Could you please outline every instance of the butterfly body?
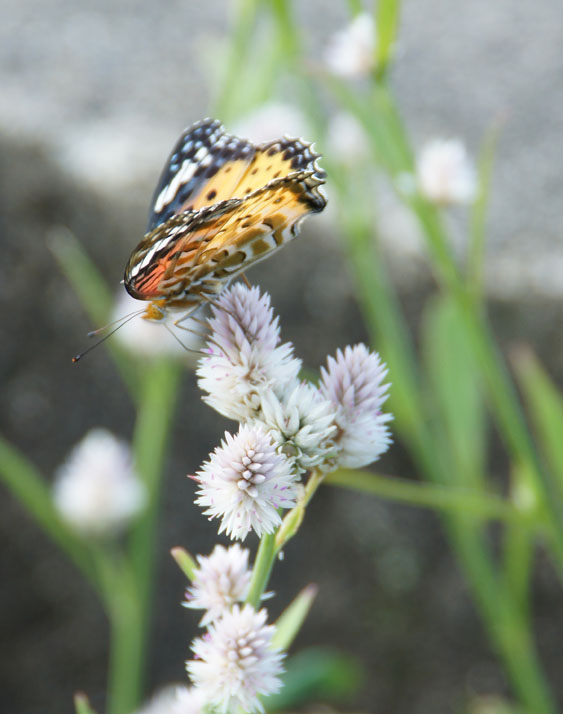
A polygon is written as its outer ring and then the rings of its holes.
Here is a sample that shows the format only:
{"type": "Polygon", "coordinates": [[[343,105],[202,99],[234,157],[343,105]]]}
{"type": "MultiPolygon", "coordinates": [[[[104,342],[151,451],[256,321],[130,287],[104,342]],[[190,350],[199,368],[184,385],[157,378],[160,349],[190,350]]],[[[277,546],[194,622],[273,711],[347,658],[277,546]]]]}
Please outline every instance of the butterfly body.
{"type": "Polygon", "coordinates": [[[246,140],[226,134],[219,121],[206,119],[192,126],[182,134],[168,161],[155,191],[147,234],[133,252],[125,270],[124,282],[127,290],[133,297],[150,302],[144,317],[153,320],[163,319],[168,310],[190,311],[202,302],[217,296],[232,278],[266,257],[297,235],[300,222],[306,215],[324,210],[326,201],[319,188],[325,182],[325,175],[316,164],[317,155],[311,150],[311,145],[298,139],[285,138],[256,146],[246,140]]]}

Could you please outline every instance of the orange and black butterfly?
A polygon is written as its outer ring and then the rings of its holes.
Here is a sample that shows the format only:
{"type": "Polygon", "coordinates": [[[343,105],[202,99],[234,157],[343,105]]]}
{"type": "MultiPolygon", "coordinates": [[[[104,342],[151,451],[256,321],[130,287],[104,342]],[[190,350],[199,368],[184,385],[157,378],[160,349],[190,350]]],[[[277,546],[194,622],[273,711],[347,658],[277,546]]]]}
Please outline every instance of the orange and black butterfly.
{"type": "Polygon", "coordinates": [[[202,302],[217,296],[231,279],[266,257],[297,235],[300,222],[308,214],[323,211],[326,201],[319,187],[325,182],[325,174],[315,163],[319,157],[305,141],[286,137],[258,145],[226,133],[219,120],[205,119],[184,130],[167,162],[154,194],[147,233],[133,252],[125,269],[124,284],[130,295],[139,300],[151,301],[142,317],[154,320],[163,319],[168,309],[184,311],[179,322],[202,302]]]}

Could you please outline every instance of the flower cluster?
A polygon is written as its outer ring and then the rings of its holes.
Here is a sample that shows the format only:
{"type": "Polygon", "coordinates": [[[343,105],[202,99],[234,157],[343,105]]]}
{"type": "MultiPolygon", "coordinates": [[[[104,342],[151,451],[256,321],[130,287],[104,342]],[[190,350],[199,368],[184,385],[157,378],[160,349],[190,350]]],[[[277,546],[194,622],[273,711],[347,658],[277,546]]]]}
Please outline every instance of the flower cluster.
{"type": "Polygon", "coordinates": [[[237,543],[228,548],[217,544],[209,557],[197,556],[198,565],[193,576],[192,586],[187,588],[185,606],[194,609],[201,609],[206,611],[199,624],[207,625],[220,617],[225,610],[231,608],[235,603],[244,601],[250,581],[251,574],[248,565],[248,558],[249,552],[237,543]]]}
{"type": "Polygon", "coordinates": [[[388,371],[377,356],[362,345],[349,347],[328,358],[319,387],[298,378],[302,362],[295,357],[292,344],[281,342],[278,318],[273,315],[269,296],[238,282],[224,293],[213,307],[209,323],[210,332],[205,353],[198,366],[199,385],[205,393],[204,400],[222,414],[241,423],[237,435],[226,433],[223,441],[193,478],[199,483],[197,502],[209,517],[221,519],[219,530],[236,539],[244,539],[251,529],[259,536],[273,532],[281,522],[280,510],[294,507],[298,499],[301,475],[313,469],[330,470],[340,466],[357,467],[369,464],[388,448],[390,437],[387,424],[391,416],[381,411],[389,387],[383,381],[388,371]]]}
{"type": "Polygon", "coordinates": [[[56,474],[53,495],[55,505],[64,520],[72,527],[84,534],[98,537],[114,534],[123,529],[145,504],[146,491],[134,468],[132,456],[129,446],[105,429],[92,429],[73,450],[56,474]]]}
{"type": "Polygon", "coordinates": [[[477,191],[477,178],[475,169],[469,158],[464,144],[458,139],[441,140],[436,139],[424,145],[417,162],[417,180],[420,191],[429,200],[438,204],[463,204],[470,203],[475,199],[477,191]]]}
{"type": "Polygon", "coordinates": [[[376,61],[376,29],[372,14],[363,12],[359,14],[351,21],[349,25],[333,35],[325,50],[324,59],[326,65],[333,74],[348,79],[365,76],[375,69],[376,61]]]}
{"type": "Polygon", "coordinates": [[[228,712],[242,710],[249,713],[263,710],[259,697],[274,693],[280,689],[283,654],[271,645],[275,627],[266,624],[268,612],[264,609],[257,611],[248,604],[242,606],[248,591],[251,575],[248,564],[249,551],[234,543],[229,549],[217,544],[209,557],[197,556],[198,566],[193,573],[191,586],[187,589],[185,606],[205,611],[200,624],[208,627],[206,634],[192,642],[193,660],[186,662],[186,666],[195,687],[187,692],[196,692],[204,703],[213,707],[213,711],[228,712]]]}
{"type": "Polygon", "coordinates": [[[241,710],[249,714],[265,711],[259,697],[276,693],[281,687],[280,675],[283,671],[282,662],[284,655],[271,645],[275,627],[266,624],[268,612],[264,609],[257,612],[249,604],[242,607],[235,605],[232,609],[225,611],[221,618],[211,623],[204,637],[196,638],[192,644],[194,659],[187,662],[186,667],[196,689],[203,693],[206,703],[222,714],[241,710]]]}

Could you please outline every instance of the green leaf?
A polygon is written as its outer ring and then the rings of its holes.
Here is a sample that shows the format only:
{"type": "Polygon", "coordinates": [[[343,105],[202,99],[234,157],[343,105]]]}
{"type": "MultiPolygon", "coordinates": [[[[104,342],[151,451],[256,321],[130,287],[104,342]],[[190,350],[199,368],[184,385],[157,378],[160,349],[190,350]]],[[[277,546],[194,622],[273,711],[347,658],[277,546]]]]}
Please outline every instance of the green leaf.
{"type": "Polygon", "coordinates": [[[547,374],[543,369],[531,351],[523,348],[516,353],[513,360],[517,370],[519,381],[524,393],[543,452],[556,479],[556,486],[562,495],[563,493],[563,397],[547,374]]]}
{"type": "Polygon", "coordinates": [[[438,411],[440,428],[444,429],[444,447],[447,445],[453,456],[451,479],[461,485],[480,489],[484,486],[485,458],[485,412],[482,395],[481,382],[472,354],[470,344],[458,309],[454,301],[446,297],[437,297],[429,302],[425,311],[422,339],[424,355],[430,382],[430,388],[438,411]]]}
{"type": "Polygon", "coordinates": [[[312,701],[322,700],[326,702],[341,701],[349,697],[357,691],[365,677],[362,665],[353,657],[329,648],[310,648],[288,659],[286,663],[286,671],[283,677],[283,687],[279,694],[266,698],[264,702],[267,711],[271,711],[300,706],[312,701]]]}
{"type": "Polygon", "coordinates": [[[187,550],[181,547],[175,547],[170,550],[172,556],[188,580],[193,581],[194,572],[197,567],[197,563],[187,550]]]}
{"type": "Polygon", "coordinates": [[[309,612],[317,593],[318,589],[316,585],[310,584],[300,592],[290,605],[283,612],[276,622],[276,631],[272,641],[273,646],[282,650],[286,651],[291,645],[309,612]]]}
{"type": "Polygon", "coordinates": [[[74,697],[74,702],[75,710],[76,714],[96,714],[95,710],[91,707],[87,696],[83,693],[77,693],[74,697]]]}
{"type": "MultiPolygon", "coordinates": [[[[61,226],[51,230],[48,239],[48,244],[60,267],[74,289],[82,305],[95,325],[104,326],[110,317],[114,302],[114,298],[106,283],[78,240],[67,228],[61,226]]],[[[134,401],[140,390],[140,376],[138,366],[133,360],[115,341],[109,340],[106,345],[134,401]]]]}
{"type": "Polygon", "coordinates": [[[400,4],[399,0],[378,0],[377,4],[376,19],[377,36],[376,57],[376,71],[379,76],[383,75],[386,71],[393,57],[398,30],[400,11],[400,4]]]}

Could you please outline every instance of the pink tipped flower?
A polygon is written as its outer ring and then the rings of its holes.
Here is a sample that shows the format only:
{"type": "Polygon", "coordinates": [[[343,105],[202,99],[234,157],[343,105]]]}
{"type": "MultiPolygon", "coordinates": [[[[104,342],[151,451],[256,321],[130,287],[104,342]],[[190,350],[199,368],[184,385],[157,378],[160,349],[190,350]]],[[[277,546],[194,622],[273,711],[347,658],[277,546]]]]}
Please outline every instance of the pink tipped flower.
{"type": "Polygon", "coordinates": [[[258,287],[249,288],[241,283],[236,283],[220,297],[213,307],[213,316],[208,320],[211,333],[207,346],[207,355],[201,359],[197,370],[199,387],[208,394],[203,398],[209,405],[227,417],[241,421],[246,421],[253,417],[259,406],[261,395],[269,390],[283,390],[285,385],[294,381],[301,367],[301,361],[294,357],[292,345],[288,343],[280,344],[278,317],[274,318],[268,294],[261,295],[258,287]]]}
{"type": "Polygon", "coordinates": [[[249,552],[237,543],[228,548],[217,544],[209,557],[197,556],[198,566],[194,573],[192,585],[187,591],[184,606],[195,609],[201,609],[206,611],[200,622],[204,626],[218,619],[227,610],[231,609],[235,603],[244,601],[250,581],[251,573],[248,567],[248,558],[249,552]]]}
{"type": "Polygon", "coordinates": [[[136,712],[136,714],[204,714],[207,710],[205,707],[206,701],[203,693],[197,689],[183,686],[168,686],[151,698],[149,702],[136,712]]]}
{"type": "Polygon", "coordinates": [[[382,383],[387,374],[387,369],[377,353],[371,353],[364,344],[358,344],[353,347],[347,346],[344,351],[338,350],[335,358],[327,357],[327,368],[321,368],[320,392],[333,404],[335,411],[335,423],[339,429],[335,440],[338,447],[337,463],[345,467],[358,468],[374,461],[387,449],[392,439],[386,424],[393,416],[383,413],[381,409],[386,398],[389,385],[382,383]]]}
{"type": "Polygon", "coordinates": [[[252,528],[259,537],[265,533],[270,533],[282,522],[277,509],[295,506],[297,493],[296,476],[292,471],[291,463],[284,455],[278,453],[270,435],[258,426],[241,425],[238,433],[233,436],[226,432],[221,445],[213,452],[196,477],[200,484],[196,503],[205,508],[204,513],[211,518],[221,517],[220,533],[224,532],[234,539],[244,539],[252,528]]]}
{"type": "Polygon", "coordinates": [[[469,159],[464,143],[457,139],[448,140],[433,140],[424,146],[417,163],[417,174],[420,191],[427,199],[438,204],[469,203],[475,199],[477,188],[477,179],[474,167],[469,159]]]}
{"type": "Polygon", "coordinates": [[[99,536],[113,534],[123,528],[144,506],[146,499],[145,489],[133,466],[132,455],[129,446],[105,429],[92,429],[75,448],[57,472],[53,492],[54,502],[62,517],[74,528],[88,535],[99,536]]]}
{"type": "Polygon", "coordinates": [[[276,628],[266,625],[267,613],[264,609],[257,612],[249,605],[241,609],[236,604],[232,611],[228,612],[219,620],[211,625],[205,637],[194,640],[192,647],[195,659],[186,663],[186,668],[197,689],[204,693],[206,701],[218,712],[226,714],[242,711],[248,714],[263,712],[264,708],[259,698],[280,691],[283,654],[272,648],[272,638],[276,628]]]}
{"type": "Polygon", "coordinates": [[[273,392],[265,393],[262,398],[261,409],[256,422],[269,432],[276,443],[279,450],[293,460],[300,473],[320,465],[336,449],[332,440],[336,433],[334,422],[334,406],[313,386],[306,383],[297,383],[279,397],[273,392]]]}

